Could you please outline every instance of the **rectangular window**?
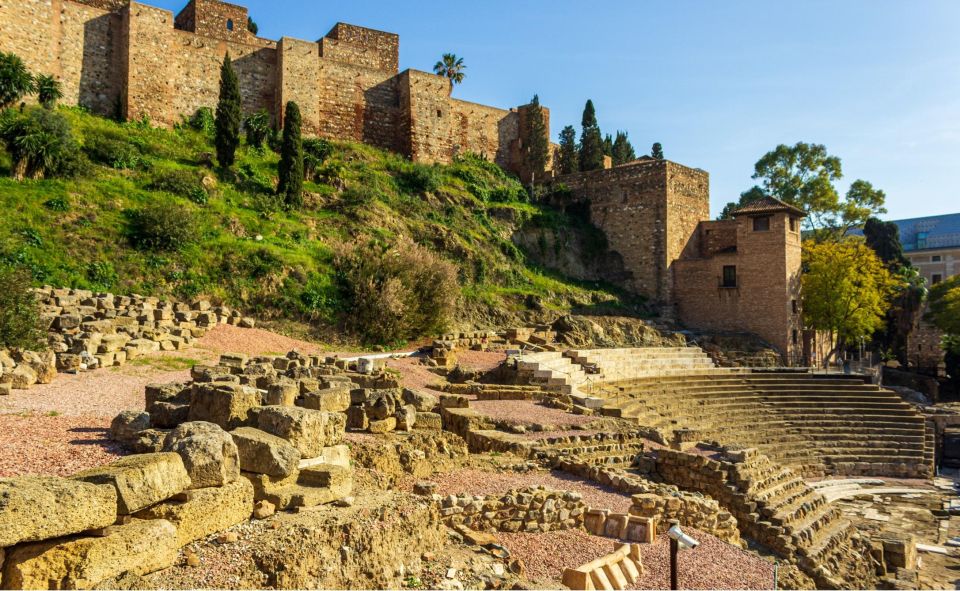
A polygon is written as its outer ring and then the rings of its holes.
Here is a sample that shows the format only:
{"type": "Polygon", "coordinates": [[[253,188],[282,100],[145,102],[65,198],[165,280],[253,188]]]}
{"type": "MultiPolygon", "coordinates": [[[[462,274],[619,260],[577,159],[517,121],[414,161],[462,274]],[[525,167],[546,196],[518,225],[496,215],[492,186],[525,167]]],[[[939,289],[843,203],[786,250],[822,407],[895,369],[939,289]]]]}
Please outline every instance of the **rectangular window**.
{"type": "Polygon", "coordinates": [[[940,255],[933,255],[931,258],[931,262],[938,263],[936,262],[941,262],[941,260],[942,260],[940,255]]]}
{"type": "Polygon", "coordinates": [[[765,216],[763,217],[759,217],[753,218],[753,227],[754,231],[770,231],[770,216],[765,216]]]}
{"type": "Polygon", "coordinates": [[[795,328],[792,332],[792,337],[793,345],[796,346],[799,344],[799,334],[798,332],[795,328]]]}
{"type": "Polygon", "coordinates": [[[792,300],[792,310],[793,314],[798,314],[799,312],[799,308],[798,301],[796,300],[792,300]]]}
{"type": "Polygon", "coordinates": [[[727,288],[737,288],[737,275],[736,266],[729,265],[723,267],[722,287],[727,288]]]}
{"type": "Polygon", "coordinates": [[[933,274],[932,277],[932,285],[936,285],[942,282],[942,275],[940,274],[933,274]]]}
{"type": "Polygon", "coordinates": [[[797,230],[797,219],[792,217],[790,219],[790,231],[792,232],[796,232],[797,230]]]}

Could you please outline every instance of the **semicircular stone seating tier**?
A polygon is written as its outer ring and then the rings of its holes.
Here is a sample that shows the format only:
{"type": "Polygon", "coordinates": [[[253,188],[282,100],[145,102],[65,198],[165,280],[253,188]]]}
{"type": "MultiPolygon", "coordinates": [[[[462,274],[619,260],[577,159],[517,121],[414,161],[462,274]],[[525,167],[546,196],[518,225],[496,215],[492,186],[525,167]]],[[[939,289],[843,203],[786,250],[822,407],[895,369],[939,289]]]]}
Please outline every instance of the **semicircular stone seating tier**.
{"type": "Polygon", "coordinates": [[[934,470],[934,430],[923,415],[893,392],[867,382],[862,377],[716,367],[713,361],[698,347],[582,350],[528,354],[518,362],[518,372],[529,381],[571,397],[574,403],[605,415],[623,418],[668,434],[683,429],[693,431],[700,440],[755,447],[775,461],[789,466],[805,477],[821,477],[834,475],[930,478],[934,470]]]}

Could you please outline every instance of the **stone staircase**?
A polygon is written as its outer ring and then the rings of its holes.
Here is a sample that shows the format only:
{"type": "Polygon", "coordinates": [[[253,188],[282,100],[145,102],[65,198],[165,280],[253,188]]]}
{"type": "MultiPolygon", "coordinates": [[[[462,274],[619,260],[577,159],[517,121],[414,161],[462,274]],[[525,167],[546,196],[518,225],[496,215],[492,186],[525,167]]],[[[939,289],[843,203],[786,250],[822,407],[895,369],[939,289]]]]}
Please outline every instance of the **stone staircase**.
{"type": "Polygon", "coordinates": [[[632,420],[643,426],[661,431],[693,430],[700,440],[757,447],[776,462],[790,466],[803,476],[812,477],[831,475],[875,475],[905,477],[930,477],[933,469],[933,431],[922,415],[892,392],[850,377],[830,377],[798,373],[718,373],[712,372],[637,378],[593,388],[592,394],[605,400],[601,410],[603,414],[632,420]]]}

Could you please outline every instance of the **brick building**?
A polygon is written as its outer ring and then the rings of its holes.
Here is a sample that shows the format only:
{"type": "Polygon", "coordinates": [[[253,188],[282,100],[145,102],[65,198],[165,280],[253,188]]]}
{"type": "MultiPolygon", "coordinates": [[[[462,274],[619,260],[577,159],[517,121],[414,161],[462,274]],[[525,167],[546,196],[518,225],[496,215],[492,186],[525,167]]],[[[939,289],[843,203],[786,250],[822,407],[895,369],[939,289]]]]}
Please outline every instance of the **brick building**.
{"type": "Polygon", "coordinates": [[[399,71],[399,36],[342,23],[316,42],[284,37],[277,41],[260,38],[247,31],[248,9],[216,0],[191,0],[179,14],[128,0],[0,0],[0,51],[16,52],[34,73],[52,74],[62,82],[66,104],[78,104],[104,116],[118,114],[133,121],[145,117],[155,124],[173,125],[202,107],[215,107],[219,90],[219,68],[225,54],[231,53],[240,83],[245,113],[265,109],[278,119],[287,101],[296,101],[301,108],[305,133],[331,138],[353,140],[402,153],[419,162],[449,162],[459,153],[474,151],[523,176],[520,139],[521,119],[525,107],[501,109],[453,99],[447,79],[415,70],[399,71]]]}

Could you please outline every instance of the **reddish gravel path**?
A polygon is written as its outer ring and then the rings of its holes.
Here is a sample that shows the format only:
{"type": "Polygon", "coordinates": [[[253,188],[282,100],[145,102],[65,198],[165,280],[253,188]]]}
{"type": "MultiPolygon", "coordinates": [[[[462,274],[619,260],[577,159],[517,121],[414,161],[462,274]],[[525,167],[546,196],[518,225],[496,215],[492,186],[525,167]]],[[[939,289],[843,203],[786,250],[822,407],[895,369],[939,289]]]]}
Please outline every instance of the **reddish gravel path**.
{"type": "MultiPolygon", "coordinates": [[[[534,471],[530,472],[493,472],[469,468],[435,475],[429,479],[437,484],[437,494],[444,495],[467,493],[477,495],[500,494],[516,489],[534,486],[545,486],[553,489],[580,493],[588,507],[623,513],[627,511],[632,503],[629,496],[600,485],[584,481],[561,472],[534,471]]],[[[404,486],[412,489],[412,480],[404,486]]]]}
{"type": "Polygon", "coordinates": [[[505,352],[493,352],[471,351],[457,351],[458,362],[464,369],[474,371],[491,371],[497,368],[506,358],[505,352]]]}
{"type": "Polygon", "coordinates": [[[557,588],[565,568],[575,568],[611,553],[615,550],[616,544],[612,539],[591,535],[581,530],[567,530],[539,534],[521,533],[500,533],[496,534],[501,544],[509,550],[512,558],[522,560],[525,566],[527,578],[541,585],[547,585],[551,588],[557,588]]]}
{"type": "Polygon", "coordinates": [[[420,357],[406,357],[408,358],[390,359],[387,362],[387,367],[401,372],[401,383],[403,387],[415,390],[434,390],[432,387],[442,382],[444,379],[433,373],[427,366],[420,364],[420,357]]]}
{"type": "Polygon", "coordinates": [[[87,468],[108,464],[125,453],[108,439],[109,419],[94,417],[78,417],[6,414],[0,416],[0,477],[7,477],[27,475],[49,475],[66,476],[87,468]]]}
{"type": "Polygon", "coordinates": [[[559,427],[583,425],[596,421],[596,417],[570,414],[561,410],[547,407],[532,401],[495,401],[470,401],[470,408],[492,419],[512,424],[529,425],[534,424],[555,426],[559,427]]]}
{"type": "MultiPolygon", "coordinates": [[[[697,548],[681,552],[678,559],[679,585],[680,589],[737,589],[764,590],[773,588],[773,565],[759,557],[692,528],[682,529],[701,543],[697,548]]],[[[651,545],[642,545],[641,552],[644,574],[631,589],[670,589],[669,562],[669,539],[664,533],[651,545]]]]}

